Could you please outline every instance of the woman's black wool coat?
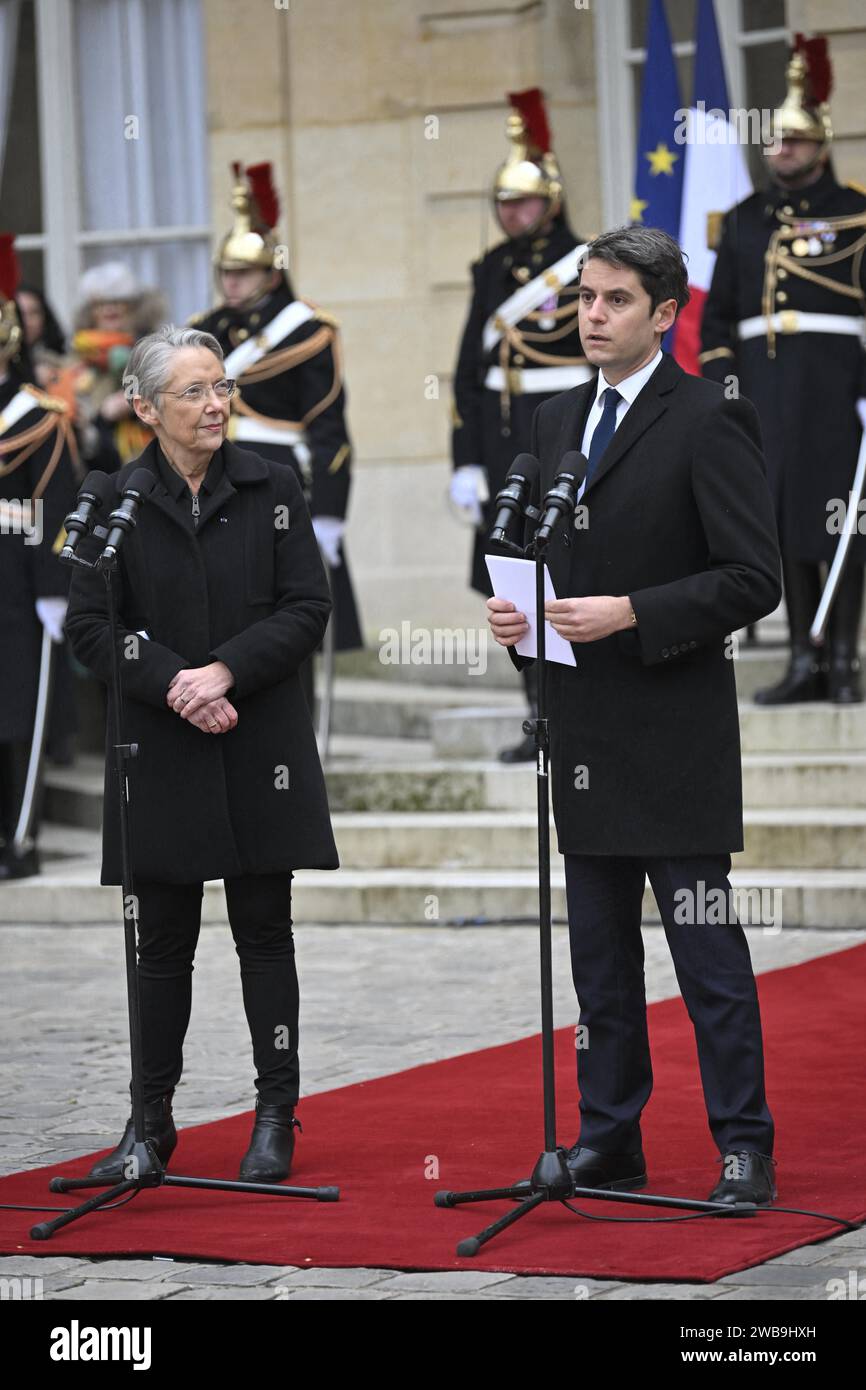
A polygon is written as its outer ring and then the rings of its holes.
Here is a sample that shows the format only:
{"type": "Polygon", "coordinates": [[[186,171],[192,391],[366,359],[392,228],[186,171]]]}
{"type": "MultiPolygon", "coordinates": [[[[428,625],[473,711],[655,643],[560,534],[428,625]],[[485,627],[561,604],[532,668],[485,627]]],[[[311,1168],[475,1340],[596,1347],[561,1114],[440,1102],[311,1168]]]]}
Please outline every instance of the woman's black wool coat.
{"type": "MultiPolygon", "coordinates": [[[[129,762],[133,873],[143,880],[184,883],[241,875],[338,866],[324,782],[309,711],[297,674],[300,664],[319,646],[331,611],[328,584],[303,495],[293,470],[225,442],[221,449],[222,475],[213,493],[200,492],[201,517],[196,531],[190,512],[163,486],[155,442],[115,477],[119,495],[137,466],[154,472],[158,483],[140,510],[137,526],[124,540],[117,569],[125,740],[139,744],[139,755],[129,762]],[[238,710],[238,726],[224,734],[205,734],[166,706],[166,689],[180,668],[201,666],[222,659],[235,676],[227,697],[238,710]]],[[[107,684],[110,680],[110,642],[105,585],[101,572],[75,568],[66,630],[77,658],[107,684]]],[[[120,884],[119,810],[110,756],[111,730],[107,731],[102,884],[120,884]]],[[[90,538],[79,550],[91,559],[104,543],[90,538]]]]}

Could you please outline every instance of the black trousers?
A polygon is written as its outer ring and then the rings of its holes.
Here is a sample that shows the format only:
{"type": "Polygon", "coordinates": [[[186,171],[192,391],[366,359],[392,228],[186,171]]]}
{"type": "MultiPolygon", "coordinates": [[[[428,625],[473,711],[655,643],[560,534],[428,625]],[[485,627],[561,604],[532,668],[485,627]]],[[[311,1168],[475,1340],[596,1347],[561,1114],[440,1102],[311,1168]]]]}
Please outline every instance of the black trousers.
{"type": "Polygon", "coordinates": [[[647,1032],[641,905],[646,875],[656,897],[680,989],[695,1032],[701,1077],[710,1130],[721,1154],[744,1149],[772,1156],[775,1129],[765,1096],[762,1034],[757,993],[745,932],[733,913],[725,912],[726,921],[715,923],[711,912],[700,913],[701,902],[720,902],[713,890],[722,890],[729,905],[731,856],[668,858],[598,857],[566,854],[565,865],[572,971],[580,1008],[581,1031],[576,1052],[581,1117],[579,1143],[603,1153],[635,1153],[641,1148],[640,1117],[652,1090],[653,1080],[647,1032]],[[695,914],[688,911],[690,902],[698,905],[695,914]]]}
{"type": "MultiPolygon", "coordinates": [[[[251,1036],[259,1100],[268,1104],[297,1104],[299,1091],[298,1038],[299,995],[291,917],[291,872],[226,878],[224,882],[230,924],[240,965],[244,1006],[251,1036]]],[[[139,903],[138,973],[141,1008],[144,1087],[145,1103],[155,1100],[177,1086],[183,1068],[183,1045],[190,1017],[193,963],[201,922],[203,883],[169,884],[149,881],[135,884],[139,903]]]]}

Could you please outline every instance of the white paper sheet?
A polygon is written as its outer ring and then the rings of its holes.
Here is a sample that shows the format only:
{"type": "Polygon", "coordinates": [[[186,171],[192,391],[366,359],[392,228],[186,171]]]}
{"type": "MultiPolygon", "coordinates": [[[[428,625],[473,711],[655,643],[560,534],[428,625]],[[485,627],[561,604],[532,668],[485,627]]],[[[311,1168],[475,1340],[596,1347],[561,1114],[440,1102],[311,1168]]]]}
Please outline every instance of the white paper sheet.
{"type": "MultiPolygon", "coordinates": [[[[537,636],[535,574],[535,562],[518,557],[487,555],[485,559],[495,595],[515,604],[517,611],[524,613],[529,624],[529,631],[516,645],[515,650],[523,657],[537,657],[537,636]]],[[[554,630],[549,621],[545,621],[545,651],[548,660],[575,667],[576,662],[571,645],[554,630]]],[[[544,601],[556,599],[556,595],[546,564],[544,570],[544,601]]]]}

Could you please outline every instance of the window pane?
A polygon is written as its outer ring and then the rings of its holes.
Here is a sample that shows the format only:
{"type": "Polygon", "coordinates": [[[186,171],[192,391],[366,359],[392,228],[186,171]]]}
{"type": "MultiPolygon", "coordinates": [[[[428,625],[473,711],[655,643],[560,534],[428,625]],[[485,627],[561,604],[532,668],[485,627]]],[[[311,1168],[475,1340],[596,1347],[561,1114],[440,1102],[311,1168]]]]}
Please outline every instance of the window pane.
{"type": "Polygon", "coordinates": [[[204,48],[199,0],[78,0],[75,9],[77,49],[76,60],[82,175],[82,229],[98,231],[179,225],[196,226],[208,223],[206,104],[204,48]]]}
{"type": "Polygon", "coordinates": [[[122,262],[132,270],[141,288],[158,292],[164,298],[167,320],[182,324],[194,313],[207,308],[213,295],[210,274],[209,246],[206,242],[189,241],[129,245],[108,243],[86,247],[83,258],[85,267],[116,261],[122,262]]]}
{"type": "MultiPolygon", "coordinates": [[[[695,36],[696,12],[696,0],[663,0],[672,42],[694,41],[695,36]]],[[[646,46],[649,5],[649,0],[630,0],[631,36],[631,47],[642,48],[646,46]]]]}
{"type": "Polygon", "coordinates": [[[2,230],[17,233],[37,233],[42,231],[41,171],[39,155],[39,119],[37,93],[34,11],[32,0],[21,4],[15,58],[15,66],[8,117],[8,126],[0,196],[2,212],[2,230]]]}
{"type": "Polygon", "coordinates": [[[746,31],[786,27],[785,0],[741,0],[740,8],[741,14],[741,30],[746,31]]]}

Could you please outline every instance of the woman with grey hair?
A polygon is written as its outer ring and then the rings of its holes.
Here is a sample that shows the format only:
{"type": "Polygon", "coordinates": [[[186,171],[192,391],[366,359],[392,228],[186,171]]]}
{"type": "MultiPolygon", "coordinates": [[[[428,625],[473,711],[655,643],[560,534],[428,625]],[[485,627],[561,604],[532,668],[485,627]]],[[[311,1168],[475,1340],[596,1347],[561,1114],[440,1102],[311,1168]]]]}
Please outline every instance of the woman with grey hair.
{"type": "MultiPolygon", "coordinates": [[[[139,909],[138,961],[147,1134],[165,1165],[177,1144],[171,1099],[181,1075],[204,880],[223,879],[255,1059],[256,1121],[239,1176],[248,1180],[279,1181],[291,1172],[298,1093],[298,989],[291,921],[291,881],[293,869],[338,867],[324,781],[298,669],[322,641],[330,610],[329,588],[303,494],[292,470],[236,447],[225,438],[234,383],[226,379],[221,349],[211,334],[168,326],[137,343],[123,383],[136,414],[156,435],[146,451],[117,475],[118,494],[137,466],[153,472],[156,484],[118,555],[119,635],[124,703],[123,740],[140,744],[140,755],[128,764],[133,874],[139,909]]],[[[110,681],[110,636],[105,588],[100,572],[75,568],[66,628],[76,657],[104,681],[110,681]]],[[[102,884],[121,884],[117,790],[106,758],[102,884]]],[[[117,1148],[91,1170],[97,1176],[120,1174],[133,1142],[131,1120],[117,1148]]]]}

